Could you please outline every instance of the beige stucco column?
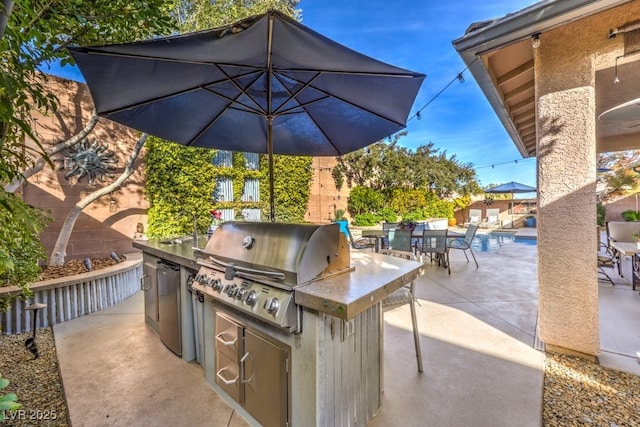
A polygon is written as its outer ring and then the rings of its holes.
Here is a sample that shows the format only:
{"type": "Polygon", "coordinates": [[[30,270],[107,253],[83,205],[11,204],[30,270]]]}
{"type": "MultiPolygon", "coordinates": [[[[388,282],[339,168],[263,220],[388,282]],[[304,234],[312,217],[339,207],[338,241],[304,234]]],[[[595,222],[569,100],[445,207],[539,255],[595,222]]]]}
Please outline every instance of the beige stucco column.
{"type": "Polygon", "coordinates": [[[538,240],[539,306],[538,334],[549,350],[578,352],[587,355],[597,355],[600,349],[598,312],[596,211],[596,136],[595,69],[591,55],[582,53],[574,36],[550,32],[541,35],[541,44],[535,53],[538,144],[537,148],[538,168],[538,240]]]}

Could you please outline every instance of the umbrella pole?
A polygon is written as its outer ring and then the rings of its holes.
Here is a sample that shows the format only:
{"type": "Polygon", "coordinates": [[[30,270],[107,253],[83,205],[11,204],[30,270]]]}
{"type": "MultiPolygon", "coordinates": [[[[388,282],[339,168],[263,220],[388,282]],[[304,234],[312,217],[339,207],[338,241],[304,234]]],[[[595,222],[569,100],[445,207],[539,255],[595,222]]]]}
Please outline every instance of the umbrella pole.
{"type": "Polygon", "coordinates": [[[511,227],[509,228],[513,229],[514,227],[514,217],[515,205],[514,198],[514,194],[512,191],[511,196],[512,196],[511,201],[512,209],[511,207],[512,212],[512,216],[511,227]]]}
{"type": "Polygon", "coordinates": [[[274,192],[274,183],[273,148],[272,131],[273,117],[267,117],[267,139],[269,178],[270,205],[270,218],[271,222],[275,222],[275,215],[274,192]]]}

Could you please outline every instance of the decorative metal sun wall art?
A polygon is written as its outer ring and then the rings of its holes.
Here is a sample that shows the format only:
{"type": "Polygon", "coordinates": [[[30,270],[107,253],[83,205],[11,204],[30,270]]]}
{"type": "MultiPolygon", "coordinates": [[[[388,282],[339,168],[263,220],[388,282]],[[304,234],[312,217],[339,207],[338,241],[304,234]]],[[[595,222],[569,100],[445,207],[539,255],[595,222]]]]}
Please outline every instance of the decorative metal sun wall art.
{"type": "Polygon", "coordinates": [[[62,152],[63,158],[55,160],[62,162],[62,169],[69,170],[65,175],[65,179],[69,180],[76,175],[78,183],[86,176],[89,185],[93,185],[96,179],[103,183],[106,178],[111,178],[115,176],[112,172],[115,170],[117,162],[114,151],[109,150],[108,143],[101,143],[95,140],[92,144],[86,139],[84,139],[77,144],[69,148],[62,152]]]}

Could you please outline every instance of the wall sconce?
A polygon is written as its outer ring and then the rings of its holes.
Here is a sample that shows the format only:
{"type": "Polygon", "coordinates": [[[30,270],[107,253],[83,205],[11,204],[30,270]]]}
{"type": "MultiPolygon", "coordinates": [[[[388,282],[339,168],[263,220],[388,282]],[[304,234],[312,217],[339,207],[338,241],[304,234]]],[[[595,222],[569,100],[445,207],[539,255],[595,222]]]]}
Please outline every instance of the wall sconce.
{"type": "Polygon", "coordinates": [[[536,33],[532,35],[533,43],[533,48],[536,49],[540,46],[540,38],[539,40],[540,33],[536,33]]]}
{"type": "Polygon", "coordinates": [[[115,212],[117,211],[117,207],[116,202],[114,199],[111,199],[109,205],[109,211],[111,212],[115,212]]]}

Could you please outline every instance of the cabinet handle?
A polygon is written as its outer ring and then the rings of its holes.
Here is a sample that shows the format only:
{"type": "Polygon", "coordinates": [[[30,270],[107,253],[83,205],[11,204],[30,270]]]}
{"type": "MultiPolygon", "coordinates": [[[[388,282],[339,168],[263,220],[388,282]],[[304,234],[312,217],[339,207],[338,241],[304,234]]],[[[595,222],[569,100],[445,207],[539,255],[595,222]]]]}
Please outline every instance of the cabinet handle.
{"type": "Polygon", "coordinates": [[[146,278],[150,276],[148,274],[144,274],[140,279],[140,282],[141,290],[145,291],[149,291],[151,288],[151,286],[150,286],[147,288],[146,289],[144,283],[146,278]]]}
{"type": "Polygon", "coordinates": [[[255,376],[254,359],[251,353],[247,352],[241,359],[241,367],[240,365],[242,380],[241,378],[241,383],[248,383],[252,381],[255,376]],[[245,365],[247,358],[251,359],[252,370],[252,374],[250,378],[246,379],[245,378],[245,374],[246,370],[245,365]]]}
{"type": "Polygon", "coordinates": [[[224,377],[222,374],[225,369],[227,368],[221,368],[216,374],[217,377],[223,382],[227,385],[232,385],[236,383],[239,377],[238,375],[234,378],[229,380],[225,378],[224,377]]]}
{"type": "Polygon", "coordinates": [[[231,341],[225,341],[225,338],[223,338],[224,332],[217,335],[216,334],[216,339],[224,345],[227,346],[233,346],[237,341],[237,336],[231,341]]]}

